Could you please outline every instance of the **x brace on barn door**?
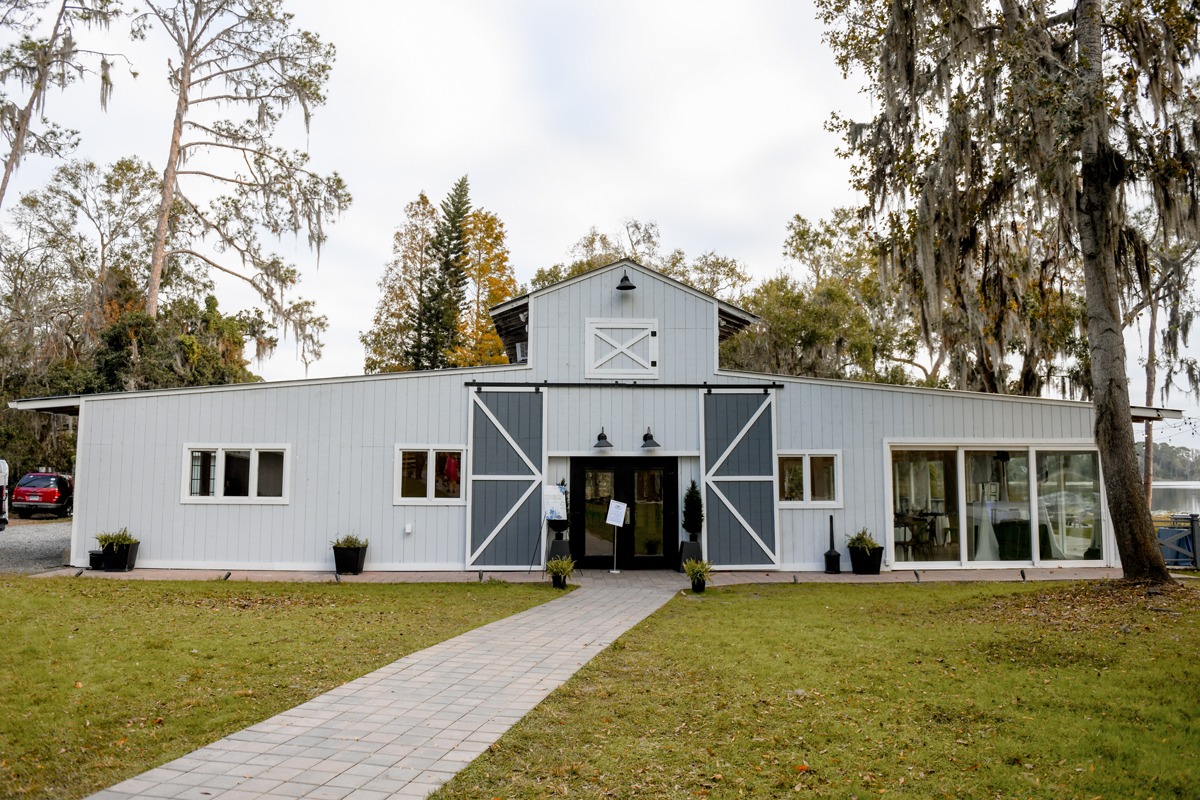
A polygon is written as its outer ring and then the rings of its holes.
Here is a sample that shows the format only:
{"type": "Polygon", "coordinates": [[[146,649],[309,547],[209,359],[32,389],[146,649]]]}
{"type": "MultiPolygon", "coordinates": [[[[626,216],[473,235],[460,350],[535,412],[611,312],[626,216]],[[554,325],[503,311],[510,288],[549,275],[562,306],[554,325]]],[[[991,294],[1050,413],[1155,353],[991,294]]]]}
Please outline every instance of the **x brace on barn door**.
{"type": "Polygon", "coordinates": [[[543,434],[542,395],[539,391],[489,392],[471,392],[471,500],[468,519],[467,566],[519,567],[540,558],[540,495],[537,491],[543,479],[541,464],[543,434]]]}
{"type": "Polygon", "coordinates": [[[709,560],[723,566],[753,566],[778,565],[775,505],[775,460],[772,410],[773,393],[755,394],[724,392],[702,394],[704,424],[703,447],[704,466],[703,475],[708,501],[707,551],[709,560]]]}

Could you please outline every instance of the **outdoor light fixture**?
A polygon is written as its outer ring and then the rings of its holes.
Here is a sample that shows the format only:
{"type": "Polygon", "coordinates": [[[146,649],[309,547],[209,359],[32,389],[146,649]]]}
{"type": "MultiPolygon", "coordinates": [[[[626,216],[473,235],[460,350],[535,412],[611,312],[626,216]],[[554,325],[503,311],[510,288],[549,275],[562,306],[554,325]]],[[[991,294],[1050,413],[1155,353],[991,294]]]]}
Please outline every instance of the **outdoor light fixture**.
{"type": "Polygon", "coordinates": [[[647,427],[646,433],[643,437],[643,441],[642,448],[657,448],[661,446],[654,439],[650,427],[647,427]]]}
{"type": "Polygon", "coordinates": [[[607,439],[603,426],[598,436],[596,443],[592,446],[595,448],[610,448],[614,446],[607,439]]]}
{"type": "Polygon", "coordinates": [[[636,287],[630,280],[626,270],[616,288],[618,291],[627,291],[635,289],[636,287]]]}

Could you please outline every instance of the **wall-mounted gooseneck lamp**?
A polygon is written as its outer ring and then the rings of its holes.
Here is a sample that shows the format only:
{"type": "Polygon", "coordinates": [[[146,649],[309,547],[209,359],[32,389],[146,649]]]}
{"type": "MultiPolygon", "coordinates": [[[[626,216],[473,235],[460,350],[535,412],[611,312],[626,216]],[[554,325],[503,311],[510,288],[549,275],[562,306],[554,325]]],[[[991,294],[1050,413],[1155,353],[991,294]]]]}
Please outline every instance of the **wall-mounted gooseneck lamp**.
{"type": "Polygon", "coordinates": [[[646,433],[643,437],[643,443],[641,447],[644,449],[649,448],[656,448],[660,447],[659,443],[654,440],[650,427],[647,427],[646,433]]]}
{"type": "Polygon", "coordinates": [[[625,291],[634,290],[636,287],[628,277],[627,271],[625,271],[616,288],[618,291],[625,291]]]}
{"type": "Polygon", "coordinates": [[[613,446],[606,435],[603,426],[593,447],[596,448],[612,448],[613,446]]]}

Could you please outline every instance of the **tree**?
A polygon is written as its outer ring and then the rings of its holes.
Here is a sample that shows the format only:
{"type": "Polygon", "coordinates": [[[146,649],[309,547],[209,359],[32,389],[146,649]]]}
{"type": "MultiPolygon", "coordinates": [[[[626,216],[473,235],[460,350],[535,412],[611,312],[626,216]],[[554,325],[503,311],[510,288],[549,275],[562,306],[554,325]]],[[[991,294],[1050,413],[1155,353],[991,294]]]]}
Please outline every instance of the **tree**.
{"type": "MultiPolygon", "coordinates": [[[[13,360],[4,367],[37,379],[58,363],[89,364],[100,343],[100,332],[122,313],[141,304],[159,185],[157,177],[149,166],[134,159],[122,159],[103,169],[88,161],[72,161],[58,168],[44,188],[24,195],[12,213],[11,235],[0,248],[0,307],[5,313],[0,336],[13,360]]],[[[182,294],[202,292],[206,287],[173,280],[182,294]]]]}
{"type": "Polygon", "coordinates": [[[152,250],[145,308],[149,317],[157,316],[163,274],[172,259],[185,257],[248,283],[259,295],[273,320],[294,336],[305,365],[320,356],[320,335],[327,325],[324,317],[315,315],[312,301],[287,299],[286,293],[299,281],[299,270],[260,246],[260,233],[305,235],[310,247],[320,251],[327,222],[349,205],[350,197],[339,175],[320,176],[308,167],[309,155],[272,144],[280,115],[294,104],[302,108],[306,129],[313,110],[324,103],[324,91],[335,49],[310,32],[294,29],[291,15],[282,11],[283,0],[146,0],[146,11],[134,19],[134,36],[144,37],[159,28],[174,47],[176,61],[168,59],[169,78],[176,100],[152,250]],[[246,108],[253,116],[242,122],[218,118],[219,108],[246,108]],[[177,206],[183,207],[177,223],[171,224],[177,206]],[[200,243],[212,239],[212,249],[204,250],[200,243]]]}
{"type": "Polygon", "coordinates": [[[676,248],[664,258],[660,256],[660,233],[657,223],[627,219],[620,234],[608,235],[593,226],[579,239],[569,252],[572,257],[571,262],[538,269],[531,283],[535,290],[626,258],[714,296],[730,299],[749,283],[749,276],[742,262],[709,251],[690,262],[682,250],[676,248]]]}
{"type": "Polygon", "coordinates": [[[378,283],[380,294],[370,330],[359,335],[366,351],[364,370],[368,374],[411,370],[416,368],[409,357],[413,351],[413,340],[424,336],[424,318],[416,312],[417,299],[430,290],[437,281],[438,269],[431,246],[438,220],[438,211],[422,191],[417,199],[405,207],[405,223],[393,236],[393,256],[378,283]]]}
{"type": "MultiPolygon", "coordinates": [[[[1191,278],[1200,246],[1198,240],[1165,242],[1160,231],[1144,231],[1147,221],[1143,213],[1139,229],[1143,229],[1148,249],[1138,254],[1133,272],[1130,301],[1123,313],[1126,327],[1144,321],[1146,325],[1144,339],[1147,348],[1144,365],[1146,383],[1145,400],[1147,406],[1153,406],[1159,391],[1159,368],[1164,368],[1161,396],[1164,404],[1180,379],[1186,392],[1194,396],[1200,393],[1200,371],[1195,358],[1183,355],[1197,310],[1197,301],[1191,278]],[[1165,324],[1160,324],[1160,316],[1165,318],[1165,324]]],[[[1152,504],[1157,458],[1154,441],[1154,422],[1148,419],[1144,422],[1144,436],[1141,450],[1143,487],[1148,505],[1152,504]]]]}
{"type": "Polygon", "coordinates": [[[185,298],[166,305],[158,317],[151,317],[140,310],[126,311],[102,332],[104,346],[96,355],[95,371],[98,391],[120,391],[253,382],[260,379],[248,370],[248,363],[244,356],[245,340],[253,325],[253,317],[223,315],[219,309],[217,299],[209,294],[202,309],[193,299],[185,298]]]}
{"type": "Polygon", "coordinates": [[[458,344],[452,355],[452,364],[460,367],[507,363],[507,356],[488,309],[513,297],[517,287],[510,263],[503,222],[492,212],[478,209],[470,212],[463,225],[465,255],[463,265],[466,282],[465,301],[459,316],[458,344]]]}
{"type": "Polygon", "coordinates": [[[439,369],[451,366],[454,349],[458,346],[459,314],[464,301],[465,284],[464,261],[467,257],[464,227],[471,210],[468,178],[464,175],[456,183],[441,205],[433,236],[429,244],[431,257],[438,267],[434,281],[420,282],[411,328],[414,332],[406,358],[416,369],[439,369]]]}
{"type": "Polygon", "coordinates": [[[88,72],[98,72],[100,87],[100,103],[103,110],[112,91],[109,54],[79,50],[75,32],[76,27],[107,26],[122,13],[118,0],[60,0],[48,33],[39,39],[30,35],[40,21],[36,14],[47,7],[49,0],[6,0],[0,7],[0,32],[6,28],[21,35],[19,40],[0,49],[0,87],[14,81],[27,93],[19,103],[0,93],[0,129],[9,146],[3,161],[3,174],[0,178],[0,208],[3,203],[12,174],[28,153],[61,158],[74,149],[78,141],[77,133],[42,118],[42,127],[35,126],[34,113],[44,111],[47,91],[54,85],[63,90],[88,72]],[[95,67],[87,65],[89,59],[99,59],[95,67]]]}
{"type": "Polygon", "coordinates": [[[762,320],[722,344],[722,365],[728,368],[803,376],[896,383],[910,383],[905,367],[924,370],[926,384],[937,384],[937,375],[915,359],[918,333],[911,316],[886,290],[877,271],[874,240],[851,209],[836,209],[830,218],[812,223],[797,214],[788,224],[783,253],[800,268],[804,277],[798,280],[785,272],[761,282],[737,301],[762,320]]]}
{"type": "Polygon", "coordinates": [[[1140,237],[1126,222],[1133,197],[1150,196],[1157,217],[1169,235],[1193,231],[1198,226],[1196,93],[1186,74],[1199,44],[1196,13],[1173,2],[1149,4],[1136,0],[1078,0],[1061,12],[1044,0],[928,4],[902,0],[818,0],[830,42],[844,71],[861,66],[875,77],[870,89],[878,116],[862,125],[839,119],[856,163],[855,180],[894,235],[888,261],[917,279],[913,289],[935,299],[978,264],[1021,269],[1064,252],[1079,254],[1085,286],[1091,393],[1095,409],[1095,436],[1102,461],[1110,513],[1126,578],[1169,581],[1141,488],[1132,438],[1121,313],[1123,277],[1140,237]],[[1049,245],[1033,247],[1026,240],[1035,230],[1049,245]]]}

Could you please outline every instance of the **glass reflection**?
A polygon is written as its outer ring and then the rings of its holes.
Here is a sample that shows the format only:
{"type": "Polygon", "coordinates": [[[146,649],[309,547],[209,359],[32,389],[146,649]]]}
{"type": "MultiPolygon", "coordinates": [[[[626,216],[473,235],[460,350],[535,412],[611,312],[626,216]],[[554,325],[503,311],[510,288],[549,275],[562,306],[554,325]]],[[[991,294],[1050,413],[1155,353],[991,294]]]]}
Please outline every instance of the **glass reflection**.
{"type": "Polygon", "coordinates": [[[957,466],[956,450],[897,450],[892,452],[895,558],[896,562],[959,561],[957,466]]]}
{"type": "Polygon", "coordinates": [[[1096,452],[1038,452],[1037,457],[1037,502],[1040,534],[1041,558],[1045,560],[1091,560],[1103,558],[1103,539],[1100,522],[1100,491],[1098,458],[1096,452]]]}
{"type": "Polygon", "coordinates": [[[967,558],[973,561],[1032,561],[1032,544],[1030,522],[1028,453],[1019,451],[996,450],[992,451],[968,451],[965,455],[968,513],[967,558]]]}

